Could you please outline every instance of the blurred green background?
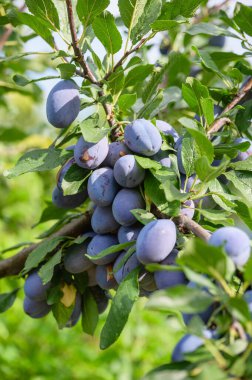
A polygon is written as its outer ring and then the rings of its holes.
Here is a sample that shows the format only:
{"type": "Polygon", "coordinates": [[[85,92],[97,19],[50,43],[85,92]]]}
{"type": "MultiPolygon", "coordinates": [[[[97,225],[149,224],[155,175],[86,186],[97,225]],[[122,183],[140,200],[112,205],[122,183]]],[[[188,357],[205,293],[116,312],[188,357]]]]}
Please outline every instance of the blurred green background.
{"type": "MultiPolygon", "coordinates": [[[[105,319],[105,313],[102,317],[94,338],[82,334],[80,322],[75,328],[59,330],[51,314],[40,320],[33,320],[24,314],[22,307],[23,293],[23,279],[3,279],[0,283],[0,289],[1,293],[20,287],[17,299],[12,308],[0,316],[0,379],[6,380],[23,379],[41,380],[46,379],[63,379],[126,380],[139,379],[147,372],[154,367],[168,362],[172,348],[179,337],[177,332],[179,327],[176,320],[171,319],[167,320],[165,315],[144,310],[146,299],[141,299],[135,306],[125,330],[116,344],[104,352],[99,349],[99,332],[105,319]]],[[[22,153],[28,149],[47,147],[53,141],[57,132],[46,123],[43,117],[43,100],[42,92],[39,87],[29,86],[28,93],[16,92],[15,88],[8,88],[8,82],[0,88],[0,116],[2,123],[0,130],[0,154],[1,158],[0,197],[0,251],[17,243],[35,241],[37,236],[52,224],[51,222],[31,228],[38,221],[45,204],[45,200],[50,200],[52,190],[55,183],[55,173],[32,173],[10,180],[5,179],[2,175],[3,171],[13,166],[22,153]]],[[[38,58],[33,60],[33,70],[37,67],[41,68],[41,63],[38,58]]],[[[2,258],[14,254],[15,250],[11,252],[1,254],[2,258]]],[[[1,65],[2,75],[10,68],[1,65]]]]}

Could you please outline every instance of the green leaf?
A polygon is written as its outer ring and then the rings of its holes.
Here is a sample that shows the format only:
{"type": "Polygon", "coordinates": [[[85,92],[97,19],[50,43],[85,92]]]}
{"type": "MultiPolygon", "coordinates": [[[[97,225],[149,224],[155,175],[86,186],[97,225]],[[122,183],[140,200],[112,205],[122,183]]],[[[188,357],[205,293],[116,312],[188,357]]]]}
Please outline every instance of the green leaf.
{"type": "Polygon", "coordinates": [[[151,25],[158,17],[161,11],[162,1],[160,0],[142,0],[142,3],[145,3],[144,9],[142,14],[140,16],[136,21],[136,23],[132,29],[130,36],[134,43],[136,42],[151,29],[151,25]]]}
{"type": "Polygon", "coordinates": [[[231,163],[231,165],[230,165],[234,170],[243,171],[252,171],[252,156],[251,156],[246,159],[247,160],[242,161],[234,162],[236,163],[231,163]]]}
{"type": "Polygon", "coordinates": [[[235,210],[237,214],[242,220],[249,228],[251,231],[252,229],[252,209],[250,208],[244,203],[240,201],[236,201],[236,206],[235,210]]]}
{"type": "Polygon", "coordinates": [[[73,164],[69,169],[64,176],[62,183],[62,188],[64,196],[65,195],[72,195],[82,191],[87,187],[84,184],[91,173],[89,173],[91,172],[80,167],[76,164],[73,164]]]}
{"type": "Polygon", "coordinates": [[[57,10],[52,0],[45,0],[41,1],[33,0],[25,0],[25,2],[30,12],[34,14],[34,16],[35,16],[39,17],[47,22],[48,22],[49,27],[55,31],[60,28],[59,16],[58,15],[57,10]]]}
{"type": "Polygon", "coordinates": [[[148,102],[152,97],[161,82],[162,82],[165,71],[167,69],[166,65],[161,68],[157,68],[154,70],[150,79],[146,85],[143,91],[142,98],[144,103],[148,102]]]}
{"type": "Polygon", "coordinates": [[[13,304],[16,298],[19,288],[18,288],[14,290],[13,291],[8,293],[4,293],[0,294],[0,313],[2,313],[8,310],[13,304]]]}
{"type": "Polygon", "coordinates": [[[193,49],[196,53],[200,59],[201,63],[209,70],[213,72],[218,75],[221,79],[226,80],[228,79],[219,69],[218,67],[212,58],[209,52],[205,50],[200,50],[193,46],[193,49]]]}
{"type": "Polygon", "coordinates": [[[26,85],[42,81],[50,79],[55,79],[60,77],[58,76],[50,76],[42,77],[34,79],[29,79],[22,75],[17,75],[19,74],[15,75],[14,75],[12,79],[18,86],[25,87],[26,85]]]}
{"type": "Polygon", "coordinates": [[[59,301],[58,303],[54,303],[52,306],[52,312],[54,317],[57,322],[59,329],[60,329],[64,328],[70,317],[73,311],[74,307],[74,302],[70,307],[66,307],[63,303],[59,301]]]}
{"type": "Polygon", "coordinates": [[[35,172],[46,171],[51,170],[61,165],[73,155],[70,151],[51,148],[47,149],[40,149],[31,151],[24,154],[18,161],[15,167],[9,170],[5,171],[4,175],[8,178],[13,178],[28,172],[35,172]]]}
{"type": "Polygon", "coordinates": [[[238,2],[236,5],[235,11],[234,14],[234,20],[241,30],[250,36],[252,36],[252,10],[250,7],[238,2]]]}
{"type": "Polygon", "coordinates": [[[139,222],[145,225],[154,220],[156,220],[156,218],[152,213],[142,209],[134,209],[130,211],[136,218],[139,222]]]}
{"type": "Polygon", "coordinates": [[[81,122],[80,126],[79,126],[84,139],[89,142],[96,143],[99,141],[108,134],[109,130],[109,128],[101,128],[99,127],[97,118],[90,118],[81,122]]]}
{"type": "Polygon", "coordinates": [[[138,285],[138,276],[139,268],[137,268],[129,273],[126,277],[120,284],[114,297],[112,303],[108,316],[101,332],[100,341],[100,348],[105,349],[112,345],[116,341],[120,335],[127,321],[132,308],[134,304],[138,297],[139,292],[138,285]]]}
{"type": "Polygon", "coordinates": [[[168,180],[163,182],[162,181],[161,187],[164,191],[166,199],[169,202],[178,201],[182,202],[189,198],[191,194],[187,193],[181,193],[180,190],[177,189],[170,180],[168,180]]]}
{"type": "Polygon", "coordinates": [[[95,256],[90,256],[86,254],[85,256],[86,256],[94,261],[104,257],[113,253],[119,252],[126,249],[134,244],[134,241],[129,241],[131,242],[128,242],[111,246],[101,251],[95,256]]]}
{"type": "Polygon", "coordinates": [[[171,20],[159,19],[154,22],[153,23],[151,26],[154,31],[168,31],[172,30],[180,25],[180,24],[187,23],[187,19],[183,18],[176,20],[171,20]]]}
{"type": "Polygon", "coordinates": [[[208,159],[210,163],[213,161],[214,157],[214,149],[212,144],[210,140],[209,140],[204,132],[204,130],[200,130],[198,127],[197,122],[191,119],[184,117],[179,119],[179,121],[187,130],[195,140],[196,143],[199,151],[202,157],[204,156],[208,159]]]}
{"type": "Polygon", "coordinates": [[[24,268],[22,271],[23,275],[27,273],[32,269],[35,268],[46,258],[47,254],[51,252],[58,247],[58,245],[66,239],[66,237],[60,236],[56,237],[54,237],[50,239],[42,241],[29,255],[26,260],[24,268]]]}
{"type": "Polygon", "coordinates": [[[57,66],[57,69],[59,69],[61,74],[61,78],[64,79],[69,79],[74,75],[76,70],[76,66],[74,64],[66,63],[62,63],[57,66]]]}
{"type": "Polygon", "coordinates": [[[76,8],[78,16],[82,24],[83,24],[85,28],[89,25],[91,24],[95,17],[101,14],[108,6],[110,2],[109,0],[78,0],[76,8]]]}
{"type": "Polygon", "coordinates": [[[48,23],[44,21],[44,20],[34,16],[33,15],[22,12],[13,12],[10,19],[10,22],[21,24],[24,24],[31,28],[35,33],[41,37],[53,48],[54,46],[54,40],[52,35],[49,29],[48,28],[48,23]]]}
{"type": "Polygon", "coordinates": [[[167,67],[167,79],[169,86],[177,86],[181,87],[181,83],[184,83],[186,79],[190,72],[191,63],[186,54],[185,54],[178,52],[173,52],[169,53],[169,61],[167,67]]]}
{"type": "Polygon", "coordinates": [[[213,303],[213,299],[211,295],[205,291],[199,288],[190,288],[184,285],[178,285],[170,288],[164,291],[159,291],[155,292],[155,294],[151,296],[146,306],[148,309],[170,312],[174,311],[175,312],[194,313],[204,311],[209,306],[213,303]]]}
{"type": "Polygon", "coordinates": [[[47,262],[47,263],[42,266],[41,267],[39,271],[39,276],[41,277],[43,285],[49,282],[52,278],[54,273],[54,269],[56,265],[58,265],[61,261],[62,251],[61,249],[51,257],[47,262]]]}
{"type": "Polygon", "coordinates": [[[221,36],[219,35],[229,36],[235,38],[240,38],[238,35],[231,32],[227,29],[222,28],[212,23],[206,23],[202,22],[202,23],[192,25],[190,28],[186,30],[186,33],[191,35],[196,36],[200,34],[203,34],[213,36],[221,36]]]}
{"type": "Polygon", "coordinates": [[[52,203],[48,203],[48,206],[44,209],[38,222],[33,225],[33,227],[37,226],[39,224],[46,222],[50,220],[57,220],[62,219],[65,215],[67,211],[66,209],[60,209],[53,204],[52,203]]]}
{"type": "Polygon", "coordinates": [[[122,67],[119,67],[116,71],[111,74],[107,83],[108,87],[108,88],[113,95],[118,94],[123,88],[125,80],[124,73],[122,67]]]}
{"type": "Polygon", "coordinates": [[[188,77],[185,84],[182,84],[182,94],[184,99],[187,103],[191,109],[193,111],[199,115],[201,116],[203,113],[201,103],[201,99],[204,98],[209,98],[209,92],[207,87],[202,84],[197,78],[188,77]]]}
{"type": "MultiPolygon", "coordinates": [[[[236,206],[236,204],[230,200],[230,194],[227,193],[217,179],[212,179],[208,184],[210,192],[213,193],[212,196],[213,200],[223,209],[227,211],[232,212],[236,206]]],[[[204,170],[208,170],[207,168],[204,170]]]]}
{"type": "Polygon", "coordinates": [[[158,163],[158,162],[146,157],[143,157],[135,155],[136,156],[134,156],[138,164],[144,169],[152,169],[157,170],[162,168],[162,165],[158,163]]]}
{"type": "Polygon", "coordinates": [[[193,138],[187,133],[183,138],[182,143],[182,149],[181,154],[183,166],[185,170],[188,177],[192,175],[195,171],[195,163],[199,156],[199,155],[196,149],[196,144],[193,138]]]}
{"type": "Polygon", "coordinates": [[[244,272],[244,279],[249,282],[252,282],[252,255],[250,255],[250,257],[246,264],[245,263],[244,272]]]}
{"type": "Polygon", "coordinates": [[[205,119],[208,126],[213,122],[215,117],[214,116],[214,103],[212,98],[201,98],[200,101],[201,106],[203,115],[205,119]]]}
{"type": "Polygon", "coordinates": [[[204,241],[197,238],[192,238],[186,243],[181,255],[177,260],[179,264],[188,266],[188,267],[201,273],[209,274],[216,279],[216,273],[220,275],[220,276],[225,278],[226,276],[230,278],[230,273],[233,273],[234,267],[230,260],[222,248],[209,245],[204,241]]]}
{"type": "Polygon", "coordinates": [[[241,194],[247,198],[250,203],[252,202],[252,173],[247,171],[229,171],[231,172],[224,173],[225,177],[230,181],[231,181],[234,186],[241,194]]]}
{"type": "Polygon", "coordinates": [[[164,17],[167,19],[173,20],[179,16],[188,17],[192,17],[197,9],[203,1],[204,0],[190,0],[184,1],[176,0],[172,0],[168,3],[164,4],[160,18],[164,17]]]}
{"type": "Polygon", "coordinates": [[[84,293],[83,297],[82,318],[82,328],[84,332],[90,335],[94,335],[95,330],[98,322],[99,317],[98,316],[98,309],[97,304],[90,290],[87,288],[84,293]]]}
{"type": "Polygon", "coordinates": [[[113,16],[110,12],[106,11],[104,11],[101,16],[96,17],[92,24],[94,32],[96,36],[101,42],[104,46],[106,50],[109,54],[114,54],[119,51],[122,45],[122,38],[116,26],[115,21],[113,16]]]}
{"type": "Polygon", "coordinates": [[[228,217],[230,216],[230,212],[222,210],[203,209],[199,209],[199,213],[204,216],[204,218],[214,223],[228,225],[233,225],[234,223],[233,219],[228,217]]]}
{"type": "Polygon", "coordinates": [[[147,65],[139,65],[130,70],[125,80],[125,88],[133,86],[140,82],[143,82],[146,77],[152,73],[153,69],[153,65],[149,64],[145,64],[147,65]]]}
{"type": "Polygon", "coordinates": [[[203,156],[199,158],[198,158],[195,163],[195,169],[197,174],[200,179],[206,183],[210,181],[211,181],[219,176],[223,173],[224,173],[229,163],[229,160],[225,158],[220,164],[219,166],[215,167],[211,166],[207,157],[203,156]]]}
{"type": "Polygon", "coordinates": [[[246,323],[250,321],[251,321],[251,317],[249,309],[247,302],[244,299],[236,297],[234,298],[229,298],[227,303],[227,307],[231,313],[234,319],[239,321],[242,323],[246,323]]]}
{"type": "Polygon", "coordinates": [[[120,14],[123,21],[126,27],[129,29],[128,34],[130,38],[131,38],[134,28],[136,28],[139,22],[140,18],[143,14],[144,13],[144,9],[148,1],[149,0],[119,0],[118,3],[120,14]]]}
{"type": "Polygon", "coordinates": [[[159,89],[152,99],[151,99],[146,103],[144,105],[139,111],[137,115],[137,118],[142,118],[151,119],[157,115],[160,109],[160,104],[162,103],[163,99],[163,90],[161,89],[159,89]]]}
{"type": "Polygon", "coordinates": [[[118,101],[118,105],[121,111],[124,111],[130,109],[135,103],[137,99],[137,94],[135,93],[131,93],[133,94],[124,94],[119,97],[118,101]]]}

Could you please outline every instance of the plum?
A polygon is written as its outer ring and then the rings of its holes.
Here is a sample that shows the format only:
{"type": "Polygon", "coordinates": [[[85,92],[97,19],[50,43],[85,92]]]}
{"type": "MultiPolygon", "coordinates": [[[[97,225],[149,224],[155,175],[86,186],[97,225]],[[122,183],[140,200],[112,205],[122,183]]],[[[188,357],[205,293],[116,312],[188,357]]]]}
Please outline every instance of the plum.
{"type": "Polygon", "coordinates": [[[103,289],[102,289],[98,286],[92,286],[89,288],[97,304],[99,314],[103,313],[106,309],[108,305],[109,297],[108,293],[103,289]]]}
{"type": "Polygon", "coordinates": [[[62,80],[55,85],[50,92],[47,99],[46,106],[47,119],[54,127],[59,128],[66,128],[75,120],[78,115],[80,111],[80,104],[79,89],[75,82],[71,80],[62,80]]]}
{"type": "Polygon", "coordinates": [[[234,162],[239,161],[243,161],[245,160],[252,155],[252,145],[250,140],[246,138],[237,138],[235,141],[236,144],[240,144],[245,142],[249,142],[250,143],[250,147],[245,152],[239,151],[239,152],[235,159],[233,160],[234,162]]]}
{"type": "Polygon", "coordinates": [[[176,142],[179,137],[179,136],[175,129],[168,123],[164,121],[160,120],[156,120],[156,125],[157,127],[164,135],[169,136],[169,135],[173,137],[174,141],[176,142]]]}
{"type": "Polygon", "coordinates": [[[77,292],[75,302],[74,308],[70,317],[65,326],[66,327],[72,327],[76,325],[81,315],[82,309],[82,299],[81,294],[77,292]]]}
{"type": "Polygon", "coordinates": [[[159,162],[162,166],[170,168],[171,166],[171,161],[168,155],[167,151],[164,151],[160,150],[159,152],[152,157],[155,161],[159,162]]]}
{"type": "Polygon", "coordinates": [[[113,266],[114,276],[118,284],[120,284],[128,274],[140,265],[135,253],[132,254],[120,269],[116,271],[116,269],[124,257],[127,253],[128,252],[122,252],[117,258],[113,266]]]}
{"type": "Polygon", "coordinates": [[[87,270],[88,282],[88,287],[97,285],[96,276],[96,265],[92,265],[92,267],[91,267],[87,270]]]}
{"type": "Polygon", "coordinates": [[[225,36],[219,35],[215,36],[212,36],[209,40],[209,46],[223,48],[225,44],[225,40],[226,40],[225,36]]]}
{"type": "Polygon", "coordinates": [[[107,289],[107,290],[116,288],[117,287],[117,283],[114,277],[113,270],[113,266],[111,265],[98,265],[96,268],[96,280],[98,285],[103,289],[107,289]]]}
{"type": "Polygon", "coordinates": [[[186,174],[186,171],[183,164],[182,159],[182,143],[178,145],[177,152],[177,160],[178,168],[180,172],[180,173],[185,174],[186,174]]]}
{"type": "Polygon", "coordinates": [[[133,189],[121,189],[117,194],[113,202],[112,207],[112,211],[115,218],[118,223],[124,226],[130,226],[136,222],[136,218],[131,212],[131,210],[139,208],[141,209],[145,207],[144,201],[141,195],[137,190],[133,189]]]}
{"type": "Polygon", "coordinates": [[[65,209],[69,209],[79,207],[87,198],[87,192],[88,191],[84,190],[78,193],[71,195],[64,195],[62,190],[60,189],[56,186],[53,191],[52,196],[52,202],[56,207],[65,209]]]}
{"type": "Polygon", "coordinates": [[[95,233],[100,234],[112,233],[116,231],[117,231],[120,226],[115,219],[113,215],[111,206],[101,207],[97,206],[95,209],[93,214],[91,218],[91,225],[95,233]]]}
{"type": "Polygon", "coordinates": [[[194,214],[195,210],[195,205],[193,201],[191,200],[186,200],[183,204],[188,207],[184,207],[182,206],[180,213],[185,216],[186,216],[191,219],[193,219],[194,214]]]}
{"type": "Polygon", "coordinates": [[[152,156],[160,150],[162,143],[162,139],[160,134],[158,130],[150,121],[143,119],[138,119],[129,124],[125,128],[124,135],[126,144],[133,152],[141,154],[145,156],[152,156]]]}
{"type": "Polygon", "coordinates": [[[74,274],[81,273],[85,271],[86,271],[93,266],[92,262],[85,256],[87,253],[87,249],[88,243],[89,242],[85,241],[83,243],[79,244],[74,244],[69,247],[65,250],[64,261],[64,266],[66,270],[70,273],[74,274]]]}
{"type": "Polygon", "coordinates": [[[215,246],[223,246],[226,253],[232,260],[236,266],[243,266],[248,260],[250,256],[250,240],[245,232],[236,227],[232,227],[228,226],[229,227],[223,227],[216,230],[212,235],[209,240],[209,244],[215,246]]]}
{"type": "Polygon", "coordinates": [[[114,167],[114,175],[115,179],[119,185],[123,186],[121,187],[132,188],[138,186],[144,179],[145,175],[145,171],[137,162],[134,156],[132,155],[125,155],[117,160],[114,167]]]}
{"type": "Polygon", "coordinates": [[[105,159],[108,153],[109,147],[108,140],[106,136],[96,143],[86,142],[82,136],[81,136],[77,142],[74,149],[74,157],[77,165],[84,168],[89,169],[94,169],[98,167],[105,159]]]}
{"type": "MultiPolygon", "coordinates": [[[[186,277],[182,271],[155,271],[154,274],[155,283],[156,283],[158,289],[165,289],[176,285],[185,284],[187,283],[186,277]]],[[[178,252],[176,249],[173,249],[166,259],[165,259],[159,264],[164,265],[176,265],[175,262],[178,252]]]]}
{"type": "MultiPolygon", "coordinates": [[[[117,237],[109,234],[105,235],[95,235],[89,244],[87,250],[88,255],[93,257],[95,258],[101,251],[110,247],[114,245],[117,245],[118,243],[117,237]]],[[[108,255],[102,258],[95,260],[89,259],[92,261],[96,264],[99,265],[105,265],[110,263],[114,261],[119,254],[119,252],[115,252],[108,255]]]]}
{"type": "Polygon", "coordinates": [[[51,284],[52,283],[48,282],[44,286],[41,279],[37,271],[33,271],[33,272],[29,274],[25,281],[24,288],[25,295],[30,299],[36,301],[40,301],[45,300],[47,295],[46,293],[49,288],[50,288],[51,284]]]}
{"type": "Polygon", "coordinates": [[[136,244],[136,252],[138,260],[144,264],[159,262],[165,259],[171,252],[175,245],[176,241],[176,227],[173,221],[166,219],[159,220],[155,220],[145,225],[138,236],[136,244]]]}
{"type": "Polygon", "coordinates": [[[117,183],[114,178],[113,169],[106,167],[95,169],[89,178],[87,188],[90,199],[97,205],[102,207],[110,205],[113,201],[115,197],[119,187],[117,183]]]}
{"type": "Polygon", "coordinates": [[[126,145],[122,142],[116,141],[118,142],[113,142],[109,144],[109,147],[107,156],[103,163],[104,167],[105,166],[115,167],[114,166],[117,160],[127,154],[130,154],[130,151],[126,145]]]}
{"type": "MultiPolygon", "coordinates": [[[[172,355],[172,361],[176,362],[185,360],[184,354],[185,355],[191,353],[192,353],[198,349],[198,348],[204,344],[204,339],[197,336],[189,334],[186,334],[177,344],[174,349],[172,355]]],[[[211,331],[209,330],[205,330],[204,333],[204,337],[208,339],[211,339],[213,335],[211,331]]]]}
{"type": "Polygon", "coordinates": [[[142,227],[137,224],[130,226],[121,226],[118,231],[118,240],[120,244],[126,243],[131,241],[136,240],[142,228],[142,227]]]}
{"type": "Polygon", "coordinates": [[[45,316],[50,312],[51,308],[46,302],[45,300],[39,301],[38,301],[34,299],[30,299],[30,298],[26,296],[23,304],[24,312],[30,316],[32,318],[41,318],[45,316]]]}

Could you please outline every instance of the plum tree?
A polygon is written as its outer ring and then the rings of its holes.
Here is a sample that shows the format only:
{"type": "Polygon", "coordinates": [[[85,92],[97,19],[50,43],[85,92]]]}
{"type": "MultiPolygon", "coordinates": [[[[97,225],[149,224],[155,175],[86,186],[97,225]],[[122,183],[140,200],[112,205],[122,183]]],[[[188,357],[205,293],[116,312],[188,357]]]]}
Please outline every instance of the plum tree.
{"type": "Polygon", "coordinates": [[[113,215],[111,206],[101,207],[97,206],[94,211],[91,218],[91,225],[94,232],[98,234],[103,234],[116,232],[120,225],[118,224],[113,215]]]}
{"type": "Polygon", "coordinates": [[[129,226],[121,226],[118,231],[117,237],[120,244],[126,243],[131,241],[136,240],[142,228],[137,224],[129,226]]]}
{"type": "Polygon", "coordinates": [[[71,80],[62,80],[55,85],[50,92],[47,99],[46,107],[46,111],[48,120],[54,127],[59,128],[66,128],[75,120],[78,115],[80,111],[80,104],[79,89],[75,82],[71,80]]]}
{"type": "MultiPolygon", "coordinates": [[[[156,285],[158,289],[165,289],[176,285],[183,284],[187,284],[187,280],[183,272],[181,271],[155,271],[154,273],[154,277],[156,285]]],[[[159,263],[162,265],[176,265],[176,259],[178,254],[178,250],[177,249],[173,249],[170,253],[164,260],[159,263]]]]}
{"type": "Polygon", "coordinates": [[[132,188],[137,186],[144,180],[145,174],[145,170],[142,168],[140,166],[133,155],[125,155],[117,160],[114,167],[114,176],[119,185],[123,186],[121,187],[132,188]]]}
{"type": "Polygon", "coordinates": [[[115,289],[117,285],[113,272],[113,266],[111,265],[98,265],[96,268],[96,280],[98,285],[103,289],[107,289],[107,290],[111,289],[115,289]]]}
{"type": "Polygon", "coordinates": [[[215,231],[212,235],[209,240],[210,245],[223,247],[228,256],[231,258],[235,265],[239,266],[243,266],[248,260],[250,256],[250,240],[245,232],[236,227],[231,227],[223,227],[215,231]]]}
{"type": "Polygon", "coordinates": [[[115,197],[119,187],[117,183],[114,178],[113,171],[110,167],[106,167],[104,168],[100,168],[95,170],[91,175],[88,180],[88,184],[87,188],[90,199],[97,205],[102,207],[111,205],[115,197]]]}
{"type": "Polygon", "coordinates": [[[136,218],[131,212],[131,210],[144,207],[144,201],[141,195],[137,190],[133,189],[121,189],[117,194],[114,199],[112,206],[112,211],[115,218],[117,222],[123,226],[128,226],[132,225],[136,222],[136,218]]]}
{"type": "Polygon", "coordinates": [[[75,146],[74,151],[74,157],[77,164],[81,167],[88,169],[94,169],[98,167],[105,159],[108,153],[109,146],[107,137],[106,136],[96,143],[86,142],[83,137],[80,137],[75,146]]]}
{"type": "Polygon", "coordinates": [[[109,148],[107,156],[103,163],[104,167],[105,166],[115,167],[114,166],[117,160],[127,154],[130,154],[130,150],[128,148],[123,142],[119,141],[116,141],[109,144],[109,148]]]}
{"type": "Polygon", "coordinates": [[[170,254],[175,245],[177,236],[176,231],[176,226],[172,221],[167,219],[161,220],[156,220],[149,223],[145,226],[143,228],[138,236],[136,244],[136,252],[138,260],[142,263],[145,264],[162,261],[170,254]]]}
{"type": "Polygon", "coordinates": [[[38,273],[38,271],[32,271],[27,277],[25,281],[24,288],[25,295],[31,300],[37,301],[41,301],[45,300],[47,295],[46,293],[49,288],[50,288],[51,284],[49,281],[45,286],[42,282],[41,278],[38,273]]]}
{"type": "Polygon", "coordinates": [[[85,190],[75,194],[69,195],[64,195],[62,190],[60,189],[56,186],[53,191],[52,196],[52,201],[55,206],[59,208],[68,209],[76,208],[77,207],[81,205],[87,198],[87,191],[85,190]]]}
{"type": "Polygon", "coordinates": [[[141,154],[145,156],[152,156],[160,150],[162,142],[161,136],[158,130],[150,121],[143,119],[139,119],[126,126],[124,132],[125,142],[129,149],[136,153],[141,154]]]}
{"type": "Polygon", "coordinates": [[[47,303],[46,300],[40,300],[30,299],[30,298],[26,296],[23,304],[24,312],[30,316],[32,318],[41,318],[45,316],[50,312],[51,308],[47,303]]]}
{"type": "Polygon", "coordinates": [[[115,260],[119,253],[118,252],[109,254],[101,258],[96,258],[97,255],[102,251],[110,247],[118,244],[118,241],[116,236],[108,234],[101,235],[97,235],[93,237],[87,248],[87,252],[90,257],[90,260],[96,264],[100,265],[104,265],[109,264],[115,260]]]}
{"type": "Polygon", "coordinates": [[[88,243],[89,242],[85,241],[83,243],[79,244],[74,244],[69,247],[65,250],[64,259],[64,266],[67,272],[72,273],[72,274],[77,273],[81,273],[88,270],[89,269],[93,266],[92,262],[85,256],[87,253],[87,249],[88,243]]]}

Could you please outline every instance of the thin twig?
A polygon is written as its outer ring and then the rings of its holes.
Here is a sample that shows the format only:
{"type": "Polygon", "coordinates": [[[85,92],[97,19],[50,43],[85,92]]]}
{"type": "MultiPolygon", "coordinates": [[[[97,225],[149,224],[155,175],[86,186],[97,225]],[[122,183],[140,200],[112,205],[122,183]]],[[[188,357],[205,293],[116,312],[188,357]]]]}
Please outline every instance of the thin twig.
{"type": "Polygon", "coordinates": [[[225,114],[231,110],[242,101],[245,96],[246,96],[248,92],[252,90],[252,77],[250,77],[238,93],[228,105],[227,105],[218,119],[215,120],[211,126],[208,132],[208,136],[219,131],[225,124],[230,123],[230,119],[224,116],[225,114]],[[220,116],[223,115],[223,117],[220,116]]]}

